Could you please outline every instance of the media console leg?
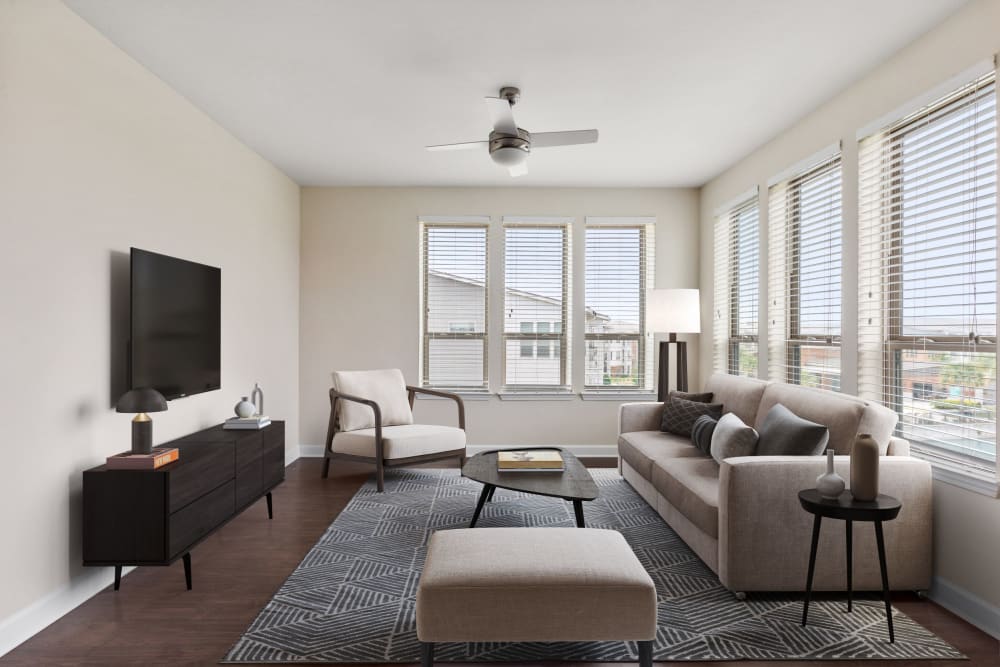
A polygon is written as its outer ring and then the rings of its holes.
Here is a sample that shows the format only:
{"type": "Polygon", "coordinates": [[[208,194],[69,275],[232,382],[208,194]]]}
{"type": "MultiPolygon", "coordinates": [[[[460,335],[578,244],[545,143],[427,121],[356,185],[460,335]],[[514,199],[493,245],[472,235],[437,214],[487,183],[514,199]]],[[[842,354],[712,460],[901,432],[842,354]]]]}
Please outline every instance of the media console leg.
{"type": "Polygon", "coordinates": [[[268,520],[273,519],[273,512],[272,493],[268,492],[266,495],[267,510],[268,516],[268,520]]]}
{"type": "Polygon", "coordinates": [[[185,577],[187,590],[192,590],[192,582],[191,559],[190,553],[185,553],[183,556],[183,560],[185,577]]]}
{"type": "Polygon", "coordinates": [[[122,567],[121,565],[117,565],[113,567],[115,576],[114,581],[114,590],[118,591],[120,587],[122,567]]]}

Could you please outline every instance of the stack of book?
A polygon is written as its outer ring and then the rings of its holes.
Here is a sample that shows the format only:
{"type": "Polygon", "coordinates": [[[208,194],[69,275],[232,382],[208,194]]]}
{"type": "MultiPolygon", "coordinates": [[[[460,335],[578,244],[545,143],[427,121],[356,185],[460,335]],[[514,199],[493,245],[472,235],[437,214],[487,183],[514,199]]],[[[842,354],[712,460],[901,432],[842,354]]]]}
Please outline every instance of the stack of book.
{"type": "Polygon", "coordinates": [[[150,454],[136,454],[128,451],[106,457],[106,469],[135,470],[154,470],[179,459],[179,450],[175,448],[154,448],[150,454]]]}
{"type": "Polygon", "coordinates": [[[518,471],[559,472],[564,470],[564,463],[561,454],[558,450],[505,450],[497,453],[497,463],[498,471],[518,471]]]}
{"type": "Polygon", "coordinates": [[[270,417],[261,415],[258,415],[244,418],[240,417],[233,417],[226,420],[223,427],[226,430],[257,430],[263,428],[271,423],[270,417]]]}

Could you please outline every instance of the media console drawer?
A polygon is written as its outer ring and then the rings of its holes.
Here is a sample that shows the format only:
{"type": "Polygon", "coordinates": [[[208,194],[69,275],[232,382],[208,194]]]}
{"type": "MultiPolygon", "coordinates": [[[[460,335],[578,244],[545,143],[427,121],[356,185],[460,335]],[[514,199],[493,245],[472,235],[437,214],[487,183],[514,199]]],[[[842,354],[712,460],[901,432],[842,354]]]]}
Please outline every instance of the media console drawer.
{"type": "Polygon", "coordinates": [[[175,558],[189,546],[208,534],[232,515],[235,509],[234,481],[230,480],[222,486],[200,498],[170,516],[169,523],[169,556],[175,558]]]}

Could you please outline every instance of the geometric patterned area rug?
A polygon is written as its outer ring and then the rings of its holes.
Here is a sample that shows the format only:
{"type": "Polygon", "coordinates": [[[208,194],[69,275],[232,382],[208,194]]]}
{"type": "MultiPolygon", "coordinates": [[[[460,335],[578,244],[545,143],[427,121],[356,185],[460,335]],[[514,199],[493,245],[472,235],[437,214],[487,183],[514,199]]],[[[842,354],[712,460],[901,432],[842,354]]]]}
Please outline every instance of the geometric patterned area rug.
{"type": "MultiPolygon", "coordinates": [[[[378,494],[372,479],[362,487],[221,662],[333,663],[420,662],[415,628],[415,596],[428,536],[434,531],[468,527],[481,486],[453,470],[413,469],[387,472],[385,493],[378,494]]],[[[612,468],[591,471],[600,490],[600,498],[584,504],[587,527],[615,529],[625,537],[655,582],[658,595],[658,629],[653,659],[677,661],[758,659],[773,660],[956,659],[964,655],[899,611],[894,616],[896,643],[889,644],[882,602],[876,598],[860,599],[849,614],[842,599],[821,599],[811,604],[808,628],[801,627],[802,596],[765,594],[738,601],[646,502],[612,468]]],[[[486,643],[438,644],[435,659],[440,662],[484,662],[562,660],[629,663],[637,659],[633,642],[568,642],[564,643],[486,643]]],[[[575,526],[571,504],[561,500],[497,489],[492,502],[486,506],[477,526],[575,526]]]]}

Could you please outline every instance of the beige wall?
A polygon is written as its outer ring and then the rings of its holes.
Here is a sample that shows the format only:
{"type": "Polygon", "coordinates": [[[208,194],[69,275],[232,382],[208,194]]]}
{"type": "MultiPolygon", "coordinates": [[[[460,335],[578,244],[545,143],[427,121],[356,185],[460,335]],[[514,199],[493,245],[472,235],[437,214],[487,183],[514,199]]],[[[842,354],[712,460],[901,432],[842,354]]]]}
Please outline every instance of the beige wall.
{"type": "MultiPolygon", "coordinates": [[[[843,205],[844,209],[844,335],[843,380],[845,392],[856,389],[856,334],[856,295],[857,253],[850,250],[857,244],[857,131],[897,109],[1000,50],[1000,3],[996,0],[976,0],[809,115],[705,185],[701,194],[700,284],[703,301],[703,331],[711,331],[710,311],[713,288],[713,217],[718,208],[756,185],[765,193],[768,179],[829,145],[842,139],[844,159],[843,205]]],[[[992,631],[1000,633],[1000,571],[993,555],[1000,553],[1000,501],[954,487],[936,483],[935,572],[938,579],[974,595],[994,606],[992,631]]],[[[711,372],[711,347],[706,338],[700,359],[701,374],[711,372]]],[[[766,249],[767,209],[762,195],[761,221],[762,229],[761,248],[766,249]]],[[[766,312],[766,277],[762,258],[761,312],[766,312]]],[[[761,340],[767,340],[762,329],[761,340]]]]}
{"type": "MultiPolygon", "coordinates": [[[[504,215],[572,216],[576,219],[573,233],[574,265],[583,266],[582,230],[585,216],[653,216],[657,217],[655,282],[658,287],[695,287],[698,269],[697,190],[634,189],[462,188],[304,188],[302,192],[301,349],[300,387],[302,443],[319,446],[323,442],[328,414],[328,392],[331,370],[400,367],[411,383],[418,382],[419,322],[419,240],[417,218],[421,215],[491,215],[496,222],[504,215]]],[[[493,396],[489,401],[467,401],[470,445],[519,444],[614,445],[618,402],[594,401],[503,401],[493,396]]],[[[453,420],[454,405],[439,401],[420,401],[416,406],[418,419],[453,420]]],[[[574,312],[574,382],[582,381],[582,313],[574,312]]],[[[574,303],[583,303],[582,280],[573,283],[574,303]]],[[[497,379],[498,357],[490,358],[491,374],[497,379]]],[[[498,247],[492,246],[490,255],[496,262],[498,247]]],[[[697,387],[697,374],[690,379],[697,387]]]]}
{"type": "Polygon", "coordinates": [[[0,5],[0,248],[0,404],[4,420],[0,477],[3,591],[0,597],[0,655],[50,612],[62,613],[111,581],[109,569],[80,567],[80,471],[129,446],[130,418],[112,411],[112,368],[119,370],[128,325],[128,247],[137,246],[222,267],[222,390],[171,402],[167,412],[155,415],[154,434],[157,443],[221,421],[256,380],[263,385],[270,415],[289,419],[287,435],[294,456],[297,442],[299,190],[287,177],[240,143],[58,2],[1,0],[0,5]]]}

